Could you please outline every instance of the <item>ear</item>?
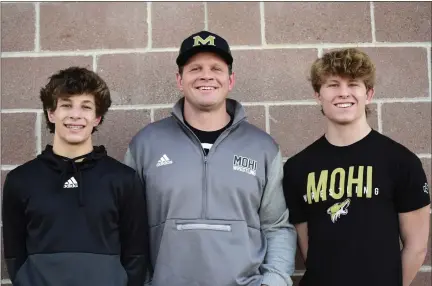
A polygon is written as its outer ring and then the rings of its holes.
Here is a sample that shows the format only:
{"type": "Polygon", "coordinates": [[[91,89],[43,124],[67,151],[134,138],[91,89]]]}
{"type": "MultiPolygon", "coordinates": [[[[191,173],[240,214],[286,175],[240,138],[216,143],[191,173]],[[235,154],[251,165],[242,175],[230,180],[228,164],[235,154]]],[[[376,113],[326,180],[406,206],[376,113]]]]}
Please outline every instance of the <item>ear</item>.
{"type": "Polygon", "coordinates": [[[321,105],[321,94],[320,96],[319,92],[314,92],[314,97],[317,103],[321,105]]]}
{"type": "Polygon", "coordinates": [[[55,122],[55,120],[54,111],[49,109],[48,108],[47,113],[49,122],[54,124],[55,122]]]}
{"type": "Polygon", "coordinates": [[[235,83],[235,74],[233,71],[231,75],[229,75],[229,84],[228,89],[230,92],[233,88],[235,83]]]}
{"type": "Polygon", "coordinates": [[[181,74],[177,72],[176,75],[176,79],[177,85],[180,91],[184,91],[183,90],[182,75],[181,74]]]}
{"type": "Polygon", "coordinates": [[[102,117],[100,115],[98,118],[97,116],[93,122],[93,126],[96,127],[100,124],[101,120],[102,117]]]}
{"type": "Polygon", "coordinates": [[[370,103],[371,103],[372,100],[374,96],[374,88],[370,88],[367,92],[366,94],[367,96],[365,104],[366,102],[366,105],[370,103]]]}

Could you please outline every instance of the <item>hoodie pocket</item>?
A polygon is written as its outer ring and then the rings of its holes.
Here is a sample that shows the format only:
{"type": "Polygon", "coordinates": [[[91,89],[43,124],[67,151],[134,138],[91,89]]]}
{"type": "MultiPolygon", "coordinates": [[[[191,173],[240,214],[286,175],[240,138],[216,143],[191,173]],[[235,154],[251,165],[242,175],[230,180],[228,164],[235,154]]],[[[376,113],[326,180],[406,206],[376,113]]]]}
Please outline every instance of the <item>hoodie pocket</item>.
{"type": "Polygon", "coordinates": [[[266,246],[261,232],[256,229],[249,228],[244,221],[191,220],[168,220],[163,228],[161,238],[159,250],[156,259],[152,286],[159,286],[173,285],[180,286],[189,286],[193,285],[200,286],[233,286],[244,285],[252,286],[259,285],[262,278],[258,269],[264,258],[266,246]]]}

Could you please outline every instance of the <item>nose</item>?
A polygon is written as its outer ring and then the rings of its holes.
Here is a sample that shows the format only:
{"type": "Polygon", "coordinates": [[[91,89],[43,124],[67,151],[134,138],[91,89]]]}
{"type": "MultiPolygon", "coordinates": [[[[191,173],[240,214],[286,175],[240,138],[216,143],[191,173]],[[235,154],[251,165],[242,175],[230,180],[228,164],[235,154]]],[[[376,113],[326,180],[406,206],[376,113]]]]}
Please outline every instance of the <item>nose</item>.
{"type": "Polygon", "coordinates": [[[201,76],[201,80],[213,80],[214,78],[213,72],[209,69],[205,68],[207,69],[203,69],[202,72],[201,76]]]}
{"type": "Polygon", "coordinates": [[[81,116],[81,108],[79,107],[72,107],[70,110],[69,117],[73,119],[77,119],[81,118],[82,114],[81,116]]]}
{"type": "Polygon", "coordinates": [[[345,84],[341,84],[339,90],[339,97],[345,98],[350,96],[351,93],[349,87],[345,84]]]}

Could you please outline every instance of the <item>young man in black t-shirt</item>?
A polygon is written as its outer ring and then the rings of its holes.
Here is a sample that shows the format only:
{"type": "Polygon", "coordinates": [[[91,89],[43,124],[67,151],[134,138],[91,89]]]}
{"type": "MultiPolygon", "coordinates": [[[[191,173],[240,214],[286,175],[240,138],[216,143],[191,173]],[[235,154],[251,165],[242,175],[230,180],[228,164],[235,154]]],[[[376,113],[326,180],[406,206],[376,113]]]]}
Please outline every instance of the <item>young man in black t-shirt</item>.
{"type": "Polygon", "coordinates": [[[311,81],[318,101],[327,120],[327,131],[324,135],[301,152],[288,160],[284,166],[284,190],[290,214],[290,222],[294,224],[298,232],[298,241],[306,266],[306,272],[300,283],[301,286],[409,286],[424,260],[427,250],[430,215],[430,198],[427,180],[420,159],[404,146],[370,128],[366,119],[367,106],[374,94],[375,68],[368,55],[356,49],[345,49],[327,53],[313,64],[311,71],[311,81]],[[400,251],[400,239],[403,246],[400,251]]]}

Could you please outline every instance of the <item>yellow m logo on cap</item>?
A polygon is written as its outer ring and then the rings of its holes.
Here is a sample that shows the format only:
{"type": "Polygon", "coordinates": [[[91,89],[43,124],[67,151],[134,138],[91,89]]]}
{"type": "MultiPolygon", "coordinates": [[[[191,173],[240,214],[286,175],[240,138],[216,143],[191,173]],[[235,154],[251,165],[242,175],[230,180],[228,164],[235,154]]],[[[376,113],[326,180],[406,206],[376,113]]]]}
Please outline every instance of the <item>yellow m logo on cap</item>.
{"type": "Polygon", "coordinates": [[[214,42],[215,38],[215,37],[210,35],[205,39],[203,39],[199,36],[197,36],[193,37],[194,41],[194,43],[193,47],[201,45],[207,45],[215,46],[214,42]]]}

